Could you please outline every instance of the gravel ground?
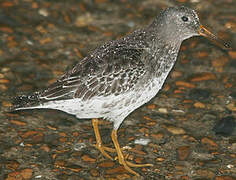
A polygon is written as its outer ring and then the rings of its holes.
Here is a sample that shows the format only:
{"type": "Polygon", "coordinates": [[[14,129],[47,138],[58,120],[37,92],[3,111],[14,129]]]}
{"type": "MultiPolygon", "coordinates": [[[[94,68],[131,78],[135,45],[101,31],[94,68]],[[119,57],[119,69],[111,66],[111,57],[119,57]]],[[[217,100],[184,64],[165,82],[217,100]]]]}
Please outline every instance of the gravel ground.
{"type": "MultiPolygon", "coordinates": [[[[77,119],[73,116],[54,110],[31,110],[12,113],[6,111],[11,105],[13,97],[20,94],[26,94],[46,87],[95,48],[107,41],[117,39],[131,32],[135,29],[148,25],[161,10],[167,7],[175,5],[184,5],[193,8],[198,11],[202,24],[230,43],[233,49],[229,51],[222,50],[204,38],[191,38],[183,43],[176,65],[166,81],[164,88],[154,99],[131,114],[123,123],[118,132],[121,146],[126,146],[125,154],[129,160],[138,163],[152,163],[154,167],[132,168],[143,176],[139,179],[204,180],[232,180],[236,178],[236,88],[236,49],[236,19],[235,15],[236,5],[234,0],[180,0],[176,1],[156,0],[79,0],[58,1],[36,0],[0,0],[0,179],[12,180],[19,179],[65,180],[80,179],[138,179],[128,172],[116,161],[111,161],[102,156],[100,152],[94,148],[95,138],[90,120],[77,119]]],[[[108,122],[102,121],[100,128],[104,143],[109,147],[113,146],[110,136],[112,125],[108,122]]]]}

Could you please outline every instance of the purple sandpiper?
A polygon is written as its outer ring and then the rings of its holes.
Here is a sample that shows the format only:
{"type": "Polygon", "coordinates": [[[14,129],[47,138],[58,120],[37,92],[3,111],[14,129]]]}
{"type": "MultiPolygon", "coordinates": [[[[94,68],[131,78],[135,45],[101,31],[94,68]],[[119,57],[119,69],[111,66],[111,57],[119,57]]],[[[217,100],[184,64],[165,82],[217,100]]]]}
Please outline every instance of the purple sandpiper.
{"type": "Polygon", "coordinates": [[[108,42],[97,48],[90,54],[78,62],[72,69],[68,71],[54,83],[45,90],[28,95],[19,96],[15,100],[13,110],[44,108],[56,109],[74,115],[78,118],[90,118],[94,129],[96,140],[96,146],[101,152],[105,156],[110,159],[114,159],[106,152],[116,152],[118,156],[118,161],[129,172],[139,177],[139,174],[132,170],[131,167],[153,166],[150,164],[133,164],[125,159],[117,138],[117,131],[120,125],[129,114],[152,99],[156,95],[163,85],[169,73],[175,64],[181,44],[184,40],[196,36],[204,36],[214,41],[226,49],[230,47],[226,43],[218,38],[200,24],[197,14],[194,10],[186,7],[171,7],[162,11],[159,16],[155,18],[153,22],[145,28],[135,31],[127,36],[117,40],[108,42]],[[99,118],[103,118],[114,123],[111,136],[116,150],[103,146],[98,127],[99,118]]]}

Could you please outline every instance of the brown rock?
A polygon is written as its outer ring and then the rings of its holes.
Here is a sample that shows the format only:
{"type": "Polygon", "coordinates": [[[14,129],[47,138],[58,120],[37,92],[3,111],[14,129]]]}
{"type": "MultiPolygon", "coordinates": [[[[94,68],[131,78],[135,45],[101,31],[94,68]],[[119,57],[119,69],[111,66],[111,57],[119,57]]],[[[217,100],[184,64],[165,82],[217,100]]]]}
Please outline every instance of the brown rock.
{"type": "Polygon", "coordinates": [[[33,176],[32,175],[33,170],[31,169],[25,169],[23,170],[22,170],[20,174],[21,174],[21,176],[25,179],[29,179],[33,176]]]}
{"type": "Polygon", "coordinates": [[[163,162],[165,159],[161,157],[159,157],[155,159],[157,160],[155,161],[163,162]]]}
{"type": "MultiPolygon", "coordinates": [[[[2,104],[2,106],[7,107],[11,107],[12,105],[12,103],[11,102],[3,101],[2,104]]],[[[1,85],[0,84],[0,86],[1,86],[1,85]]]]}
{"type": "Polygon", "coordinates": [[[94,163],[96,160],[97,159],[92,158],[87,155],[84,155],[81,157],[83,161],[94,163]]]}
{"type": "Polygon", "coordinates": [[[192,78],[191,81],[194,82],[202,81],[211,80],[215,80],[216,78],[216,76],[212,73],[207,73],[209,72],[205,73],[199,74],[192,78]]]}
{"type": "Polygon", "coordinates": [[[97,165],[100,167],[107,168],[108,167],[112,167],[116,164],[114,162],[110,161],[107,161],[103,162],[97,165]]]}
{"type": "Polygon", "coordinates": [[[186,160],[190,153],[190,147],[188,146],[181,146],[183,147],[179,147],[177,150],[177,152],[179,160],[186,160]]]}
{"type": "Polygon", "coordinates": [[[187,88],[195,88],[195,85],[188,82],[182,81],[176,81],[176,85],[179,86],[183,86],[187,88]]]}
{"type": "Polygon", "coordinates": [[[11,82],[7,79],[0,79],[0,83],[3,84],[4,84],[11,82]]]}
{"type": "Polygon", "coordinates": [[[158,140],[162,139],[164,136],[162,133],[158,133],[156,134],[151,134],[152,137],[158,140]]]}
{"type": "Polygon", "coordinates": [[[214,149],[218,148],[218,145],[212,140],[209,138],[205,137],[201,139],[201,143],[205,145],[206,145],[212,149],[214,149]]]}
{"type": "Polygon", "coordinates": [[[7,33],[13,33],[13,29],[9,27],[5,27],[7,26],[3,27],[5,26],[1,27],[0,26],[0,31],[7,33]]]}
{"type": "Polygon", "coordinates": [[[171,132],[171,133],[176,135],[185,134],[185,130],[181,128],[172,126],[167,126],[169,127],[166,127],[169,132],[171,132]]]}
{"type": "Polygon", "coordinates": [[[228,52],[231,58],[236,59],[236,51],[230,51],[228,52]]]}
{"type": "Polygon", "coordinates": [[[63,137],[66,137],[67,136],[66,133],[62,132],[60,132],[59,135],[63,137]]]}
{"type": "Polygon", "coordinates": [[[27,137],[32,136],[38,133],[37,131],[29,131],[25,132],[22,136],[24,138],[29,138],[27,137]]]}
{"type": "Polygon", "coordinates": [[[147,108],[152,110],[156,108],[156,105],[155,104],[151,104],[147,106],[147,108]]]}
{"type": "Polygon", "coordinates": [[[11,123],[19,126],[25,126],[26,124],[26,123],[21,121],[15,120],[10,120],[11,123]]]}
{"type": "Polygon", "coordinates": [[[197,108],[205,108],[206,107],[205,104],[204,104],[200,102],[196,102],[195,104],[194,102],[194,107],[197,108]]]}

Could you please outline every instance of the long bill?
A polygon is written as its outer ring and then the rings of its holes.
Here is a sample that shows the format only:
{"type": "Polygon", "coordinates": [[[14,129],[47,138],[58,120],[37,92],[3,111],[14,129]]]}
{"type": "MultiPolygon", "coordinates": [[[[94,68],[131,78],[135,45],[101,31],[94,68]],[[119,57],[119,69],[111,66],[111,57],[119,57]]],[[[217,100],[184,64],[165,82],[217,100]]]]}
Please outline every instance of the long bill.
{"type": "Polygon", "coordinates": [[[209,39],[219,46],[224,49],[229,50],[231,49],[230,45],[223,40],[219,38],[204,27],[205,26],[200,25],[199,34],[200,35],[205,37],[209,39]]]}

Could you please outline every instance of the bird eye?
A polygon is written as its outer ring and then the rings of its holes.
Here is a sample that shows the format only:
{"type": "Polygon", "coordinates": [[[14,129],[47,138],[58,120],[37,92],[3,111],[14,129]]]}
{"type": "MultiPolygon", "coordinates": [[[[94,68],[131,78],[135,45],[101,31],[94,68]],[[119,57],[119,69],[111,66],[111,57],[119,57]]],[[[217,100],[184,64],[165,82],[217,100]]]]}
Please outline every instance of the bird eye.
{"type": "Polygon", "coordinates": [[[185,22],[189,21],[188,20],[188,17],[184,16],[182,16],[181,19],[185,22]]]}

